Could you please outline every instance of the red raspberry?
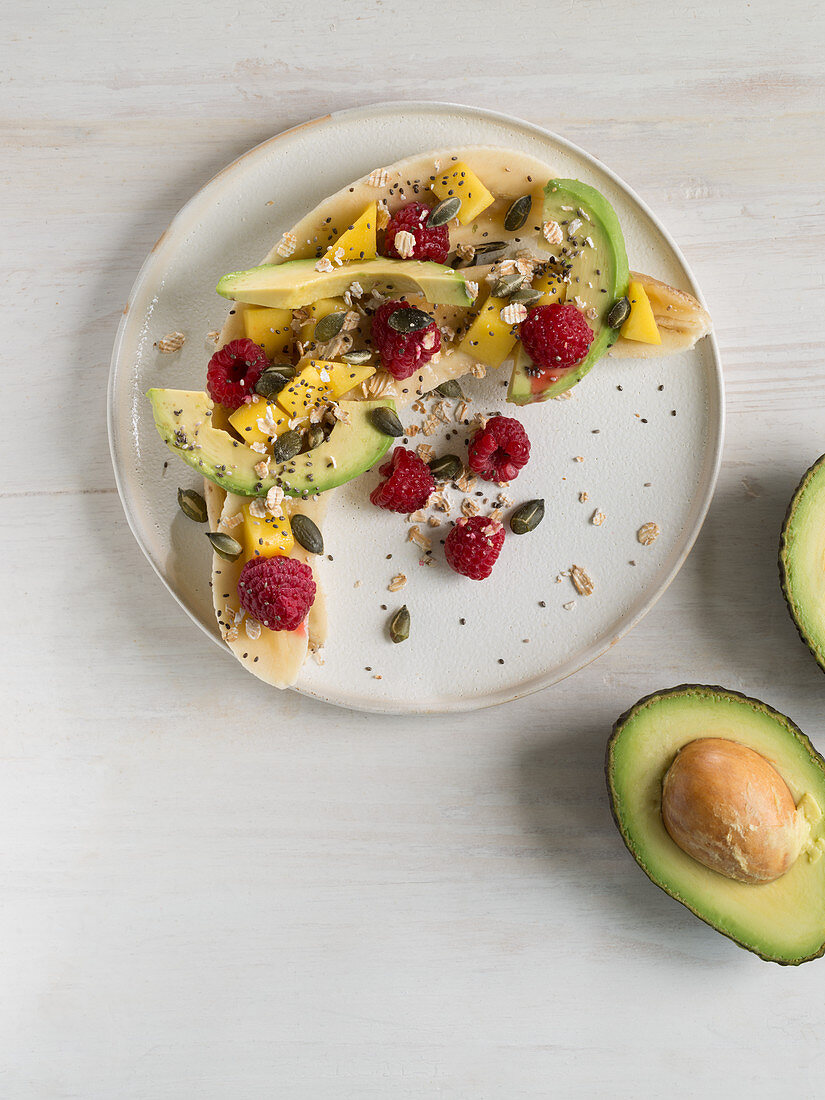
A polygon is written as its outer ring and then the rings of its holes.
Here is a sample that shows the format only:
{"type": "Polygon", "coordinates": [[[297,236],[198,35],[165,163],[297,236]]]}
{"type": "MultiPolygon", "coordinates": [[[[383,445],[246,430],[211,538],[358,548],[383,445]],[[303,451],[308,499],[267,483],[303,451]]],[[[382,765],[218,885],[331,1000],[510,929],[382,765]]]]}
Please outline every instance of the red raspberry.
{"type": "Polygon", "coordinates": [[[530,455],[530,442],[522,425],[515,419],[502,416],[495,416],[490,419],[485,426],[477,431],[469,447],[469,465],[471,470],[487,480],[499,482],[508,482],[517,477],[519,472],[528,462],[530,455]]]}
{"type": "Polygon", "coordinates": [[[404,258],[409,259],[434,261],[443,265],[450,250],[449,230],[446,225],[427,229],[426,223],[432,209],[423,203],[411,202],[395,213],[390,219],[386,227],[382,255],[393,258],[402,258],[394,244],[395,234],[401,231],[407,231],[415,237],[415,245],[412,253],[404,258]]]}
{"type": "Polygon", "coordinates": [[[231,341],[212,356],[207,367],[207,388],[212,400],[231,410],[239,408],[254,392],[254,388],[262,372],[268,365],[268,359],[261,346],[248,339],[244,338],[231,341]]]}
{"type": "Polygon", "coordinates": [[[238,582],[238,596],[241,607],[251,616],[273,631],[294,630],[304,621],[314,601],[316,589],[311,568],[306,564],[289,556],[253,557],[243,567],[238,582]]]}
{"type": "Polygon", "coordinates": [[[498,521],[482,516],[460,519],[449,533],[445,541],[445,554],[447,562],[454,571],[475,580],[484,579],[489,576],[502,548],[505,535],[503,525],[498,521]]]}
{"type": "Polygon", "coordinates": [[[594,333],[578,309],[572,304],[550,304],[532,308],[520,326],[520,338],[525,350],[535,365],[545,371],[562,372],[580,363],[585,357],[594,338],[594,333]]]}
{"type": "Polygon", "coordinates": [[[425,328],[409,334],[400,333],[391,328],[388,323],[389,317],[398,310],[410,308],[409,303],[404,300],[392,300],[382,304],[373,316],[372,323],[372,337],[373,343],[380,356],[383,367],[397,379],[402,380],[409,377],[428,362],[441,348],[441,336],[439,328],[434,321],[425,328]]]}
{"type": "Polygon", "coordinates": [[[371,502],[379,507],[392,511],[403,513],[413,512],[424,506],[435,488],[435,480],[427,465],[415,452],[407,450],[402,447],[395,447],[390,460],[379,467],[379,473],[387,479],[376,487],[370,495],[371,502]]]}

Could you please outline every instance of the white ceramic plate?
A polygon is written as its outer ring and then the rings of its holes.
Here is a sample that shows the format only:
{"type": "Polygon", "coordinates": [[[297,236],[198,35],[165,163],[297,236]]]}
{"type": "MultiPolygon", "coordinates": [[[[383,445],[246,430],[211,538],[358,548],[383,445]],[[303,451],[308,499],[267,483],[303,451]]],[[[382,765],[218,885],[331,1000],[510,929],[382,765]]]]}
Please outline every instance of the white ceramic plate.
{"type": "MultiPolygon", "coordinates": [[[[391,713],[457,711],[502,703],[551,685],[578,670],[614,643],[650,609],[679,570],[702,525],[717,477],[723,434],[723,391],[717,347],[711,336],[680,356],[659,360],[602,360],[569,399],[516,410],[503,402],[507,368],[466,384],[476,409],[518,414],[533,441],[532,460],[508,492],[515,502],[543,496],[548,516],[531,536],[509,536],[490,580],[476,583],[456,575],[445,565],[439,539],[447,533],[432,528],[436,567],[421,566],[403,518],[375,509],[366,501],[378,473],[368,474],[337,492],[324,531],[329,560],[320,569],[330,608],[330,636],[323,666],[308,660],[296,689],[338,705],[391,713]],[[393,646],[386,634],[388,611],[407,603],[414,622],[409,642],[393,646]],[[596,584],[590,597],[579,596],[568,578],[555,579],[574,563],[584,568],[596,584]],[[640,546],[635,533],[646,522],[656,522],[662,532],[651,547],[640,546]],[[387,584],[397,571],[410,577],[402,593],[388,593],[387,584]],[[590,521],[595,509],[606,515],[600,527],[590,521]]],[[[625,184],[586,153],[547,131],[501,114],[441,103],[395,103],[339,112],[288,131],[250,151],[215,177],[183,208],[153,249],[138,276],[117,336],[110,375],[109,426],[115,474],[127,517],[141,548],[175,599],[214,642],[220,645],[208,587],[210,552],[202,527],[184,519],[175,502],[178,485],[198,487],[196,477],[167,451],[155,431],[145,392],[151,386],[202,389],[210,350],[205,334],[222,326],[227,305],[213,291],[220,274],[256,264],[278,236],[323,198],[373,168],[425,150],[485,143],[518,149],[546,161],[549,176],[578,177],[603,191],[618,211],[632,267],[696,292],[695,283],[679,250],[652,214],[625,184]],[[153,344],[176,329],[188,337],[180,353],[161,355],[153,344]]],[[[248,676],[227,650],[226,677],[248,676]]],[[[463,435],[448,448],[463,453],[463,435]]]]}

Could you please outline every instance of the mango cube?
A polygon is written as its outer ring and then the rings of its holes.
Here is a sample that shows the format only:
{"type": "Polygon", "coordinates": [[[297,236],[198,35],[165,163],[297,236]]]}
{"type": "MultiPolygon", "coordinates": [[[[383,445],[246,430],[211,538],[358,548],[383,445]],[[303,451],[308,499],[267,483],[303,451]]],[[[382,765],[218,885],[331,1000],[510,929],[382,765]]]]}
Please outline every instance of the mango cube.
{"type": "Polygon", "coordinates": [[[278,359],[291,356],[293,337],[291,328],[292,310],[250,306],[245,309],[243,315],[244,330],[246,337],[262,347],[269,359],[278,359]]]}
{"type": "Polygon", "coordinates": [[[511,353],[517,341],[517,335],[513,333],[513,326],[503,321],[500,316],[501,310],[507,306],[508,299],[491,296],[487,299],[459,346],[459,350],[473,357],[491,368],[498,368],[511,353]]]}
{"type": "Polygon", "coordinates": [[[431,186],[434,193],[441,200],[457,196],[461,199],[462,204],[457,216],[459,223],[465,225],[472,221],[484,210],[493,203],[494,197],[481,182],[472,170],[463,162],[457,162],[445,172],[438,176],[431,186]]]}
{"type": "Polygon", "coordinates": [[[259,396],[250,403],[242,405],[229,416],[229,422],[247,445],[254,443],[270,443],[272,439],[289,428],[289,418],[276,403],[267,401],[259,396]],[[275,429],[264,433],[258,425],[258,420],[264,420],[275,425],[275,429]],[[269,416],[266,409],[270,410],[269,416]]]}
{"type": "Polygon", "coordinates": [[[657,345],[661,344],[661,337],[656,322],[651,305],[643,285],[636,281],[631,281],[627,293],[631,308],[629,316],[621,328],[621,336],[625,339],[657,345]]]}
{"type": "Polygon", "coordinates": [[[377,259],[376,234],[377,202],[373,201],[353,224],[347,227],[329,247],[325,256],[339,264],[353,261],[377,259]]]}
{"type": "Polygon", "coordinates": [[[370,377],[375,373],[376,367],[368,365],[356,365],[311,358],[302,361],[297,367],[300,372],[304,365],[312,365],[318,372],[322,383],[328,384],[330,389],[330,395],[333,400],[339,400],[344,394],[370,377]]]}
{"type": "Polygon", "coordinates": [[[256,557],[289,556],[294,544],[290,522],[285,513],[277,518],[270,515],[259,517],[250,514],[250,503],[243,503],[243,538],[247,556],[251,558],[256,557]]]}
{"type": "Polygon", "coordinates": [[[299,363],[299,372],[277,396],[277,402],[290,418],[307,418],[311,411],[326,402],[332,392],[329,380],[323,380],[313,361],[309,360],[302,367],[299,363]]]}
{"type": "Polygon", "coordinates": [[[531,285],[533,289],[542,292],[542,297],[529,308],[550,304],[561,304],[565,301],[567,285],[556,276],[549,272],[534,279],[531,285]]]}
{"type": "Polygon", "coordinates": [[[308,321],[301,327],[300,338],[303,343],[311,341],[314,336],[315,324],[324,317],[335,311],[346,311],[347,307],[342,298],[336,297],[332,298],[322,298],[304,307],[312,319],[308,321]]]}

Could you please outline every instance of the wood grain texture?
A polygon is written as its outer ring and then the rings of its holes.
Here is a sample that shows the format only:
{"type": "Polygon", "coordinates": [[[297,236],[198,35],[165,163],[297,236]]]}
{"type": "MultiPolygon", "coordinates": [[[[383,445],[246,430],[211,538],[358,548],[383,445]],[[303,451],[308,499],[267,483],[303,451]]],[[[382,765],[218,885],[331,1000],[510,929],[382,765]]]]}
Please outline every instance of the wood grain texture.
{"type": "Polygon", "coordinates": [[[643,879],[610,823],[600,769],[612,720],[645,692],[686,680],[718,682],[763,698],[792,716],[823,750],[823,676],[796,637],[779,593],[774,560],[783,511],[800,474],[825,448],[822,314],[825,18],[815,2],[686,5],[676,13],[653,0],[418,4],[398,0],[229,6],[211,0],[93,4],[80,11],[34,0],[3,8],[3,214],[5,420],[0,477],[8,566],[0,814],[0,1095],[11,1098],[343,1097],[818,1096],[825,1067],[818,1022],[823,963],[790,971],[762,964],[711,932],[643,879]],[[128,532],[114,488],[105,435],[105,376],[117,321],[140,262],[175,212],[206,179],[243,151],[284,128],[343,106],[402,97],[445,99],[508,111],[555,130],[596,154],[633,185],[678,239],[703,288],[721,343],[729,404],[726,459],[712,511],[688,564],[656,608],[621,644],[565,684],[500,710],[445,719],[388,719],[336,711],[291,694],[276,697],[206,643],[157,582],[128,532]],[[433,15],[442,33],[422,49],[433,15]]]}

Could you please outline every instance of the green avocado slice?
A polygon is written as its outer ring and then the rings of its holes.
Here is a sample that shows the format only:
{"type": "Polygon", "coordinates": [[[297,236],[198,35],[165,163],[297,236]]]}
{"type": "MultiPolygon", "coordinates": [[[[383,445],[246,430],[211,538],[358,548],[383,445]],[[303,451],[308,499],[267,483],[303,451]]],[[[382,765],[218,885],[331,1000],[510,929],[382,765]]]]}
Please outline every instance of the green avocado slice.
{"type": "Polygon", "coordinates": [[[150,389],[146,395],[151,401],[156,428],[168,447],[196,471],[228,491],[245,496],[264,496],[273,485],[280,485],[289,497],[306,497],[339,486],[372,467],[388,450],[394,440],[373,426],[370,414],[377,406],[386,405],[394,409],[393,401],[342,401],[337,403],[346,419],[337,423],[324,443],[276,467],[263,479],[254,469],[263,456],[221,429],[212,428],[211,421],[213,403],[205,392],[163,389],[150,389]]]}
{"type": "Polygon", "coordinates": [[[267,264],[244,271],[230,273],[222,277],[217,286],[218,294],[229,299],[252,304],[281,308],[298,308],[323,298],[339,296],[354,282],[358,282],[364,291],[378,289],[398,293],[421,293],[430,303],[469,307],[474,301],[467,288],[464,274],[449,267],[430,261],[381,259],[357,261],[334,267],[331,271],[317,271],[315,259],[300,259],[278,264],[267,264]]]}
{"type": "Polygon", "coordinates": [[[792,498],[783,524],[780,543],[779,564],[781,583],[788,609],[802,639],[810,649],[821,668],[825,671],[825,454],[804,475],[792,498]]]}
{"type": "Polygon", "coordinates": [[[710,926],[766,960],[793,966],[825,954],[825,761],[791,720],[764,703],[716,686],[683,685],[645,697],[617,720],[608,744],[606,762],[607,785],[613,817],[629,851],[651,880],[710,926]],[[787,872],[775,881],[754,885],[735,881],[703,866],[674,843],[663,824],[661,809],[663,778],[679,750],[693,740],[706,737],[731,739],[754,750],[770,761],[787,784],[806,825],[807,836],[801,854],[787,872]]]}
{"type": "Polygon", "coordinates": [[[629,268],[622,230],[614,210],[605,197],[593,187],[575,180],[553,179],[545,187],[543,221],[557,221],[564,231],[564,239],[558,250],[559,263],[568,273],[567,301],[579,297],[585,311],[592,309],[596,316],[587,318],[595,337],[584,360],[575,367],[556,373],[547,372],[539,373],[521,344],[517,345],[507,400],[518,405],[548,400],[566,391],[579,382],[618,338],[619,332],[607,326],[607,316],[615,301],[626,294],[629,281],[629,268]]]}

